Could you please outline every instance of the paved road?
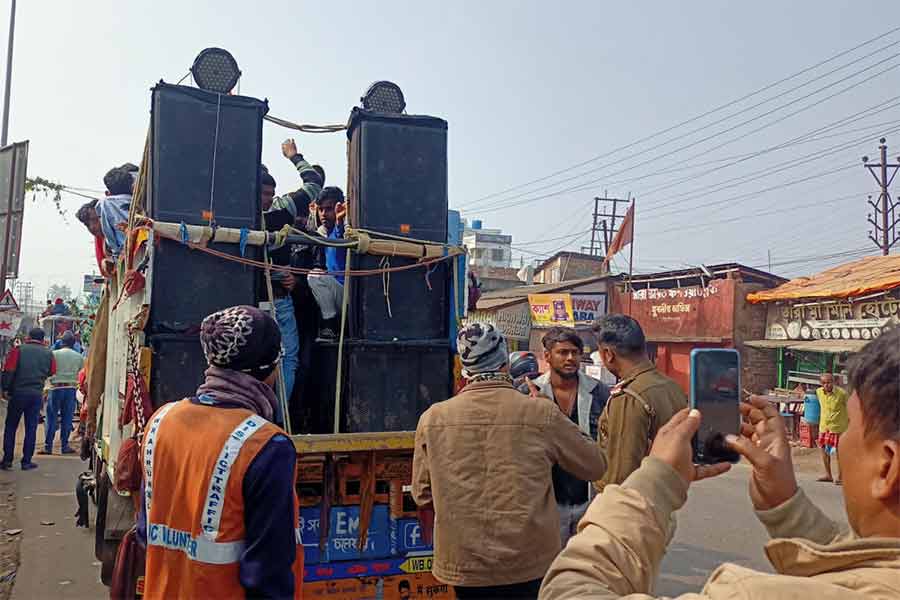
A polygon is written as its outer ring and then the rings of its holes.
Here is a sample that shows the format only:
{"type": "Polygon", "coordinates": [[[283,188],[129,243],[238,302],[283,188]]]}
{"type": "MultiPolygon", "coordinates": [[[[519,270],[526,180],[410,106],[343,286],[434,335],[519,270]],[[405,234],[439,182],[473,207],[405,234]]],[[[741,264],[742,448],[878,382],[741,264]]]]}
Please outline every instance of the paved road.
{"type": "MultiPolygon", "coordinates": [[[[77,456],[56,456],[36,456],[35,461],[40,465],[37,470],[25,472],[18,469],[8,472],[0,471],[0,484],[14,482],[16,495],[17,527],[23,527],[20,562],[12,594],[13,600],[67,600],[98,599],[108,597],[108,589],[99,582],[99,565],[93,555],[93,530],[75,527],[74,515],[76,507],[74,488],[78,474],[87,467],[77,456]],[[54,525],[41,525],[51,521],[54,525]]],[[[18,468],[20,460],[22,425],[14,464],[18,468]]],[[[38,428],[38,440],[43,440],[43,427],[38,428]]]]}
{"type": "MultiPolygon", "coordinates": [[[[716,479],[698,483],[691,488],[687,505],[678,513],[678,528],[662,567],[657,589],[658,594],[674,595],[699,591],[710,573],[722,562],[731,562],[768,572],[772,571],[762,549],[769,536],[753,514],[747,491],[748,466],[738,464],[732,471],[716,479]]],[[[832,518],[845,522],[844,506],[841,488],[832,484],[814,482],[815,475],[799,474],[800,484],[821,509],[832,518]]]]}

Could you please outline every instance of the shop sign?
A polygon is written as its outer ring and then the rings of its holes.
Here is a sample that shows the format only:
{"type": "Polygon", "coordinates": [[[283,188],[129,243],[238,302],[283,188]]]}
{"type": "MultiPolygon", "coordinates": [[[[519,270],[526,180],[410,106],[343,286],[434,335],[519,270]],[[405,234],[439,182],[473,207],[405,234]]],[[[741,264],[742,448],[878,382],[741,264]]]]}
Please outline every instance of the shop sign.
{"type": "Polygon", "coordinates": [[[607,294],[599,293],[592,294],[574,293],[571,296],[574,319],[577,325],[589,325],[606,314],[607,294]]]}
{"type": "Polygon", "coordinates": [[[571,294],[530,294],[528,298],[531,314],[532,327],[545,328],[558,326],[567,327],[575,327],[571,294]]]}
{"type": "Polygon", "coordinates": [[[805,303],[801,305],[785,305],[773,304],[769,306],[767,316],[767,339],[776,340],[870,340],[881,335],[884,331],[900,323],[900,303],[895,294],[876,300],[850,303],[829,301],[816,303],[805,303]]]}
{"type": "Polygon", "coordinates": [[[708,285],[676,288],[659,288],[639,289],[629,292],[616,289],[611,300],[613,311],[627,313],[639,321],[648,340],[673,339],[693,340],[715,338],[730,339],[733,335],[735,281],[724,279],[711,281],[708,285]]]}
{"type": "Polygon", "coordinates": [[[525,341],[529,340],[532,322],[528,304],[522,302],[516,305],[492,311],[484,310],[473,311],[468,316],[466,322],[470,323],[479,322],[494,325],[507,339],[525,341]]]}

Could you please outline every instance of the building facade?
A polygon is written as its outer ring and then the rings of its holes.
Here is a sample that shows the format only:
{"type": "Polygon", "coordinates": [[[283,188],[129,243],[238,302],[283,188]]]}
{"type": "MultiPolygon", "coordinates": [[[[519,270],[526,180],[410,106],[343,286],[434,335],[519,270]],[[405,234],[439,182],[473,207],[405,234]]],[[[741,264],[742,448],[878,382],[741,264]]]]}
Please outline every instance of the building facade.
{"type": "Polygon", "coordinates": [[[637,276],[629,283],[621,280],[610,292],[611,312],[631,315],[641,324],[648,342],[650,357],[661,371],[676,381],[687,394],[690,384],[690,354],[694,348],[733,348],[739,350],[742,365],[741,384],[743,388],[755,392],[761,392],[775,386],[775,371],[769,367],[761,370],[744,342],[760,338],[766,327],[766,312],[762,307],[748,303],[747,294],[774,287],[786,280],[773,275],[737,264],[723,264],[710,267],[637,276]]]}
{"type": "Polygon", "coordinates": [[[562,251],[555,254],[541,263],[535,269],[533,282],[543,284],[550,284],[602,275],[603,257],[567,251],[562,251]]]}
{"type": "Polygon", "coordinates": [[[900,325],[900,255],[866,257],[808,277],[798,278],[774,289],[750,294],[748,300],[766,311],[766,326],[762,334],[746,344],[755,350],[756,360],[775,373],[777,387],[794,389],[798,386],[818,387],[820,374],[825,372],[837,374],[839,381],[846,382],[846,365],[849,358],[869,341],[878,337],[886,330],[900,325]]]}
{"type": "Polygon", "coordinates": [[[481,220],[473,220],[470,226],[464,228],[462,240],[467,250],[469,267],[480,268],[510,268],[512,259],[512,236],[503,234],[501,229],[483,229],[481,220]]]}

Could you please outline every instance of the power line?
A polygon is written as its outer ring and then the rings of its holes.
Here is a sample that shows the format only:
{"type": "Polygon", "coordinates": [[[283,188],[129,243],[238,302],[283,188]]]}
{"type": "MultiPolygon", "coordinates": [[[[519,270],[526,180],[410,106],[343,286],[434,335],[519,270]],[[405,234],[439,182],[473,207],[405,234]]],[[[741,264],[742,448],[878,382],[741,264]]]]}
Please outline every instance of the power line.
{"type": "Polygon", "coordinates": [[[530,181],[474,199],[470,204],[476,204],[480,201],[499,196],[551,178],[610,156],[675,130],[683,126],[697,121],[785,83],[855,51],[869,45],[894,33],[900,31],[900,27],[896,27],[884,33],[869,39],[853,47],[838,53],[824,60],[805,68],[775,82],[764,86],[741,97],[721,105],[669,127],[655,132],[637,140],[616,148],[587,160],[530,181]]]}
{"type": "Polygon", "coordinates": [[[752,215],[741,215],[725,219],[705,222],[687,226],[674,227],[666,229],[647,232],[643,232],[643,235],[664,235],[670,233],[688,231],[699,229],[703,229],[713,225],[717,225],[729,223],[747,219],[790,212],[797,210],[819,206],[832,204],[852,199],[859,199],[860,193],[855,193],[823,201],[816,201],[804,204],[767,211],[757,212],[752,215]]]}
{"type": "MultiPolygon", "coordinates": [[[[655,145],[651,149],[660,148],[729,120],[739,115],[750,111],[808,85],[813,82],[826,77],[848,66],[866,58],[900,42],[898,40],[876,51],[777,95],[708,124],[655,145]]],[[[791,101],[717,133],[682,147],[676,151],[696,145],[717,136],[734,130],[812,96],[876,67],[895,58],[900,57],[900,53],[896,53],[890,56],[851,74],[828,84],[808,94],[795,99],[791,101]]],[[[638,151],[616,161],[599,166],[561,180],[512,196],[508,200],[520,197],[534,191],[540,191],[576,179],[641,155],[647,151],[638,151]]]]}
{"type": "MultiPolygon", "coordinates": [[[[631,166],[595,179],[565,189],[552,192],[517,202],[511,202],[486,208],[480,206],[479,213],[492,212],[515,206],[519,206],[532,203],[543,199],[574,191],[583,191],[602,181],[608,177],[617,175],[649,164],[677,153],[685,149],[698,145],[749,123],[795,103],[806,98],[826,88],[821,89],[738,124],[701,139],[679,147],[631,166]]],[[[750,136],[800,113],[810,109],[888,72],[900,66],[900,62],[892,66],[799,109],[753,130],[708,149],[691,158],[703,155],[750,136]]],[[[611,163],[604,166],[610,166],[616,163],[611,163]]],[[[638,155],[633,155],[624,160],[638,155]]]]}

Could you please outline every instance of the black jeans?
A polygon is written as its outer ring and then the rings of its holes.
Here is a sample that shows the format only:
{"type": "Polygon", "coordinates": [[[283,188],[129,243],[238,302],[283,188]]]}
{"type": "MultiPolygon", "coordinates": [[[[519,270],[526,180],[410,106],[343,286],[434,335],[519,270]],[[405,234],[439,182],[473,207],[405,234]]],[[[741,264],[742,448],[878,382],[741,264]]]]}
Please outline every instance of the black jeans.
{"type": "Polygon", "coordinates": [[[469,599],[474,600],[501,598],[513,600],[536,600],[542,583],[542,578],[530,581],[500,586],[472,587],[453,586],[458,599],[463,600],[469,599]]]}

